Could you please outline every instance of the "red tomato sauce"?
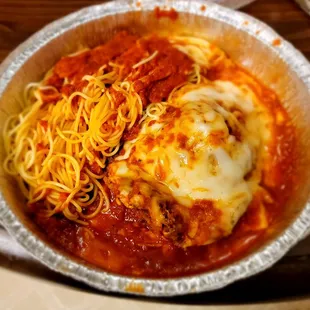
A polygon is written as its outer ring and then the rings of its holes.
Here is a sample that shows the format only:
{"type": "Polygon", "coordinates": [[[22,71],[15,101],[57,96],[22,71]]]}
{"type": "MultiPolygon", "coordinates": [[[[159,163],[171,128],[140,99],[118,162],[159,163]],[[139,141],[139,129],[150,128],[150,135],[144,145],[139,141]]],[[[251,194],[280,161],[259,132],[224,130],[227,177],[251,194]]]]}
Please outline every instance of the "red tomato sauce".
{"type": "Polygon", "coordinates": [[[178,12],[176,11],[172,8],[169,10],[161,9],[160,7],[156,7],[154,10],[154,11],[156,18],[165,18],[163,17],[170,18],[172,20],[176,20],[178,17],[178,12]]]}
{"type": "MultiPolygon", "coordinates": [[[[249,86],[277,120],[271,130],[273,138],[269,146],[270,159],[264,168],[261,185],[270,193],[270,197],[257,193],[245,213],[235,227],[231,235],[209,245],[183,248],[177,246],[163,236],[155,239],[148,227],[148,215],[144,209],[130,209],[117,202],[116,197],[110,196],[111,206],[107,213],[101,213],[89,221],[89,225],[85,227],[68,220],[59,214],[46,219],[35,214],[36,207],[31,205],[32,215],[36,222],[52,241],[69,252],[108,271],[121,274],[156,278],[190,275],[210,270],[232,262],[244,256],[263,239],[269,228],[261,229],[259,218],[264,204],[268,227],[281,215],[287,199],[294,184],[295,134],[287,114],[274,93],[238,66],[226,66],[220,63],[205,75],[211,80],[228,80],[238,84],[244,83],[249,86]]],[[[122,77],[130,74],[130,80],[141,97],[145,106],[151,102],[166,100],[173,88],[185,82],[193,64],[192,60],[177,50],[165,39],[154,36],[137,41],[138,37],[122,31],[106,44],[74,56],[63,57],[55,66],[51,76],[46,80],[46,84],[53,86],[63,95],[68,96],[76,90],[85,86],[85,81],[81,83],[81,78],[86,74],[92,74],[105,64],[110,71],[108,65],[110,61],[122,66],[119,73],[122,77]],[[155,51],[159,52],[152,60],[136,68],[132,66],[141,60],[152,55],[155,51]],[[65,78],[69,82],[64,85],[65,78]]],[[[206,209],[211,222],[217,215],[211,206],[207,206],[202,202],[198,202],[192,212],[201,217],[201,211],[206,209]]],[[[138,124],[124,134],[123,141],[136,137],[139,130],[138,124]]],[[[94,164],[88,167],[94,173],[99,174],[102,168],[94,164]]],[[[120,105],[123,99],[115,90],[113,96],[116,103],[120,105]]],[[[55,93],[46,92],[48,103],[52,104],[52,97],[55,93]]],[[[178,142],[182,145],[186,142],[180,135],[178,142]]],[[[157,10],[160,18],[163,13],[157,10]]],[[[92,206],[95,210],[98,201],[92,206]]]]}

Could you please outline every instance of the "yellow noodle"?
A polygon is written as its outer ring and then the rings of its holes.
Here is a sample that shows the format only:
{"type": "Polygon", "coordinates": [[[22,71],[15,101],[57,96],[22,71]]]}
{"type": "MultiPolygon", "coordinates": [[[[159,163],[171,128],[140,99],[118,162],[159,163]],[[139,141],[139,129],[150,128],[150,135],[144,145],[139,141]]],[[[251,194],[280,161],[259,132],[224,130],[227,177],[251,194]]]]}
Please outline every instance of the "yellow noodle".
{"type": "MultiPolygon", "coordinates": [[[[52,104],[45,104],[41,91],[48,90],[58,91],[55,87],[46,85],[46,80],[52,73],[51,69],[47,74],[45,80],[39,83],[31,83],[26,86],[24,93],[24,109],[19,114],[8,117],[4,125],[4,146],[7,154],[3,165],[5,172],[16,177],[22,192],[30,203],[43,202],[40,212],[46,216],[51,216],[56,213],[62,213],[65,217],[82,225],[87,225],[87,221],[101,212],[106,212],[110,206],[110,201],[104,185],[104,171],[108,158],[117,154],[121,147],[121,140],[125,130],[129,129],[146,118],[156,119],[166,111],[167,105],[173,105],[173,94],[178,88],[172,91],[167,102],[151,103],[143,113],[143,102],[139,95],[134,89],[132,82],[127,79],[121,79],[121,73],[123,66],[113,62],[108,62],[112,72],[105,72],[108,66],[104,65],[91,75],[85,75],[82,79],[86,85],[68,96],[59,93],[60,99],[52,104]],[[112,89],[122,94],[125,98],[119,105],[114,97],[112,89]],[[100,173],[95,174],[91,167],[95,163],[100,169],[100,173]],[[96,204],[96,209],[91,205],[96,204]]],[[[210,46],[199,39],[186,41],[186,37],[171,37],[170,41],[178,48],[194,59],[197,59],[187,83],[199,83],[204,79],[200,74],[200,66],[204,65],[202,55],[210,46]],[[184,42],[189,43],[184,48],[184,42]]],[[[156,51],[151,55],[131,67],[136,69],[155,58],[159,51],[156,51]]],[[[64,85],[70,83],[70,78],[65,78],[64,85]]],[[[85,51],[81,51],[68,56],[71,57],[85,51]]]]}

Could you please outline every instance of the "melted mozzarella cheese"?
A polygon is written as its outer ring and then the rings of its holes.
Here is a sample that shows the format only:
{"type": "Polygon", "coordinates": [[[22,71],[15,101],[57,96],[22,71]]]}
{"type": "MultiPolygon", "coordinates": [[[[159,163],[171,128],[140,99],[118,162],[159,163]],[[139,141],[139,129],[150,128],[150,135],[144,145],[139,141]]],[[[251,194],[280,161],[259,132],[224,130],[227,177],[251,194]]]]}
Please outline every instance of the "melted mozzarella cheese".
{"type": "Polygon", "coordinates": [[[190,101],[206,101],[210,102],[212,101],[229,111],[241,111],[244,122],[244,126],[248,132],[247,139],[251,139],[251,142],[257,145],[261,138],[266,142],[270,139],[270,125],[273,121],[272,117],[266,107],[260,103],[256,96],[248,86],[244,85],[238,86],[231,82],[218,80],[205,85],[190,85],[184,88],[180,91],[185,94],[181,97],[181,103],[178,95],[175,100],[180,104],[190,101]]]}
{"type": "Polygon", "coordinates": [[[183,221],[187,222],[188,230],[181,242],[182,246],[207,244],[230,233],[238,220],[245,211],[252,198],[253,190],[253,180],[249,181],[244,178],[253,169],[261,139],[257,132],[264,124],[257,115],[256,111],[257,101],[255,95],[248,89],[244,90],[229,82],[218,81],[202,85],[192,85],[181,88],[172,98],[173,107],[167,107],[166,112],[156,119],[148,117],[144,120],[140,131],[136,139],[125,143],[124,147],[125,155],[119,156],[108,168],[110,189],[117,190],[119,199],[129,208],[148,208],[152,223],[157,229],[161,228],[165,220],[161,205],[167,202],[182,213],[183,221]],[[205,228],[199,223],[200,219],[191,216],[189,211],[202,201],[210,203],[220,216],[206,235],[200,236],[198,230],[205,228]],[[256,127],[247,123],[254,120],[256,127]],[[138,192],[134,191],[135,186],[140,188],[138,192]],[[147,203],[150,197],[152,202],[147,203]]]}

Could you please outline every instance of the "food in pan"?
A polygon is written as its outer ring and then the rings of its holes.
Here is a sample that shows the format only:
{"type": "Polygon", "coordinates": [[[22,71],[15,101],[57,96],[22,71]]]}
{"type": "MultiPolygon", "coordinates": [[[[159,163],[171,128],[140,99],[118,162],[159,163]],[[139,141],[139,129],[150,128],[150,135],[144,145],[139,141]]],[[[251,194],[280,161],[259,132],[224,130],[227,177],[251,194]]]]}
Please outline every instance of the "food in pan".
{"type": "Polygon", "coordinates": [[[294,170],[294,129],[275,93],[232,61],[223,50],[204,39],[195,37],[152,34],[142,37],[123,31],[104,44],[91,49],[87,48],[61,58],[39,83],[31,83],[25,87],[25,106],[22,112],[9,118],[4,129],[4,139],[7,155],[4,165],[6,172],[15,176],[27,201],[28,213],[54,243],[73,254],[108,271],[128,275],[154,277],[167,277],[198,273],[226,264],[246,254],[270,228],[274,220],[281,215],[285,201],[290,194],[294,170]]]}

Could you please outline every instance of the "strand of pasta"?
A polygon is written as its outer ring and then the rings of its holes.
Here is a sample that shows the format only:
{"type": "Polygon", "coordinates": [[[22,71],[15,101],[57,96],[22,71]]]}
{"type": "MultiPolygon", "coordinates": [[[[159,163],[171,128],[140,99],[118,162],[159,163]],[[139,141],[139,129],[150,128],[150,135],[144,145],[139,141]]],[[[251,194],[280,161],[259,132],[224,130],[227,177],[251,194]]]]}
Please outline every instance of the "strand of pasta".
{"type": "MultiPolygon", "coordinates": [[[[142,114],[142,101],[138,95],[134,93],[129,82],[118,82],[116,72],[109,72],[83,77],[89,83],[81,90],[73,93],[68,97],[64,97],[54,104],[47,105],[43,103],[40,92],[48,89],[58,91],[52,87],[47,87],[37,83],[30,84],[25,88],[26,109],[22,112],[9,118],[5,124],[4,135],[4,144],[8,155],[4,163],[4,169],[10,174],[18,177],[19,184],[30,205],[45,200],[45,208],[40,212],[45,216],[51,216],[56,213],[61,212],[69,219],[82,224],[87,224],[87,220],[95,216],[100,212],[108,210],[110,205],[109,198],[102,183],[104,173],[97,175],[85,166],[86,162],[92,163],[96,162],[101,168],[105,167],[106,158],[112,156],[118,152],[122,135],[126,128],[131,128],[142,114]],[[114,89],[121,91],[125,98],[125,102],[117,108],[106,84],[112,84],[114,89]],[[96,207],[87,213],[87,208],[95,203],[96,207]],[[74,102],[78,97],[78,107],[74,102]]],[[[102,72],[103,68],[97,70],[102,72]]]]}
{"type": "MultiPolygon", "coordinates": [[[[31,83],[27,85],[24,92],[25,102],[24,110],[17,115],[9,117],[4,127],[4,144],[7,156],[4,162],[4,168],[7,173],[16,177],[21,190],[28,200],[30,205],[44,201],[44,205],[39,209],[45,217],[61,212],[69,219],[83,225],[87,225],[87,221],[101,212],[107,211],[111,205],[103,183],[104,173],[95,174],[90,167],[95,164],[101,169],[105,168],[107,158],[113,156],[119,151],[121,138],[125,130],[132,128],[141,116],[140,122],[146,119],[157,119],[165,112],[168,105],[174,105],[173,95],[180,87],[174,89],[166,102],[151,103],[143,113],[142,100],[129,81],[117,79],[123,67],[112,62],[108,64],[115,69],[105,74],[106,65],[102,66],[95,75],[85,75],[82,79],[88,83],[83,89],[73,92],[68,98],[65,94],[54,104],[44,104],[41,92],[46,90],[58,92],[56,88],[39,83],[31,83]],[[117,106],[109,87],[123,95],[125,99],[123,103],[117,106]]],[[[187,54],[195,60],[195,64],[186,84],[200,83],[204,79],[200,73],[200,66],[206,65],[205,60],[202,56],[209,47],[196,40],[187,41],[187,45],[182,44],[186,41],[183,37],[174,37],[170,40],[178,49],[187,54]]],[[[159,52],[155,51],[153,54],[137,63],[133,68],[141,66],[155,58],[159,52]]]]}

